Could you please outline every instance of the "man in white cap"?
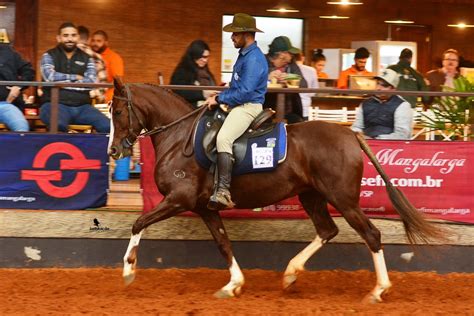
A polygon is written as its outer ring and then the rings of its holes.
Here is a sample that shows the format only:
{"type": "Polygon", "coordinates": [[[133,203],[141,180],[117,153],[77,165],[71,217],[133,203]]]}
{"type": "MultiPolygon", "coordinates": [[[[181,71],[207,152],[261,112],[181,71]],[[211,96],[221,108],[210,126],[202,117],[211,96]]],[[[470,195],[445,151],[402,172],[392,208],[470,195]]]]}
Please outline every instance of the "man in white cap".
{"type": "Polygon", "coordinates": [[[413,111],[409,103],[399,95],[384,95],[382,91],[390,91],[395,90],[399,82],[399,74],[391,69],[385,69],[381,76],[374,77],[377,81],[377,90],[382,92],[364,101],[358,108],[356,112],[356,118],[351,128],[355,132],[363,132],[367,138],[384,139],[410,139],[412,133],[413,117],[413,111]]]}
{"type": "Polygon", "coordinates": [[[212,210],[218,210],[232,208],[234,204],[231,199],[230,188],[233,163],[233,142],[245,132],[253,120],[262,110],[267,89],[268,67],[266,59],[255,40],[255,32],[263,32],[256,27],[256,20],[252,16],[242,13],[236,13],[234,17],[232,23],[224,26],[223,31],[232,33],[231,38],[235,48],[239,48],[239,55],[233,69],[232,78],[229,89],[223,91],[219,94],[207,98],[206,103],[210,109],[216,108],[218,104],[225,104],[232,109],[218,133],[216,142],[217,152],[218,185],[217,193],[210,198],[207,207],[212,210]]]}

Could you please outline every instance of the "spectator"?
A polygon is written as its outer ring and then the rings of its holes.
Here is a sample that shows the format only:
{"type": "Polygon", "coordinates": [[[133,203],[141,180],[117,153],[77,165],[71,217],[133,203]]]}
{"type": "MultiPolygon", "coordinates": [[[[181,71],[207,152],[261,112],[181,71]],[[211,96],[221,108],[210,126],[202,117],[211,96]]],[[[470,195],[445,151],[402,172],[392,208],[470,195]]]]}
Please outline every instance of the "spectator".
{"type": "Polygon", "coordinates": [[[349,76],[354,75],[365,75],[369,76],[374,75],[373,73],[368,71],[365,67],[368,59],[370,56],[370,52],[364,47],[360,47],[355,51],[355,55],[354,59],[355,63],[349,68],[341,72],[337,84],[337,88],[342,89],[348,89],[348,84],[349,76]]]}
{"type": "MultiPolygon", "coordinates": [[[[286,86],[286,77],[290,74],[295,74],[301,77],[299,87],[304,88],[308,87],[307,83],[300,69],[294,60],[292,54],[300,53],[299,49],[292,46],[291,42],[287,36],[278,36],[270,44],[267,56],[266,54],[269,70],[268,80],[283,84],[283,86],[286,86]]],[[[302,103],[299,94],[294,93],[285,94],[285,118],[288,123],[295,123],[303,121],[302,103]]],[[[267,93],[264,106],[266,108],[270,107],[275,108],[277,101],[277,93],[267,93]]]]}
{"type": "MultiPolygon", "coordinates": [[[[175,85],[191,85],[212,86],[216,85],[215,79],[208,67],[208,64],[210,56],[210,49],[207,43],[201,40],[194,40],[187,48],[179,63],[175,69],[172,75],[170,84],[175,85]]],[[[215,93],[215,91],[209,90],[175,90],[176,93],[180,95],[193,105],[196,109],[200,105],[210,96],[215,93]]]]}
{"type": "MultiPolygon", "coordinates": [[[[107,75],[106,82],[112,83],[115,76],[124,76],[124,64],[122,59],[120,55],[108,47],[109,43],[108,36],[106,32],[102,30],[99,30],[93,33],[91,41],[91,47],[96,53],[100,54],[105,63],[105,68],[107,75]]],[[[105,96],[107,102],[112,100],[114,87],[107,89],[105,96]]]]}
{"type": "Polygon", "coordinates": [[[386,139],[410,139],[412,130],[413,111],[409,103],[404,99],[397,95],[384,95],[382,91],[390,91],[395,89],[399,82],[399,76],[394,70],[386,69],[381,76],[377,76],[377,88],[381,93],[366,100],[360,105],[356,112],[356,118],[351,128],[355,132],[363,132],[367,138],[386,139]]]}
{"type": "Polygon", "coordinates": [[[459,64],[459,54],[457,50],[453,49],[447,49],[443,54],[442,64],[442,68],[432,70],[426,73],[426,79],[428,80],[428,84],[431,91],[442,91],[443,86],[454,88],[454,84],[453,80],[459,76],[458,68],[459,64]]]}
{"type": "Polygon", "coordinates": [[[315,68],[317,73],[317,78],[320,79],[329,79],[328,74],[323,71],[326,63],[326,58],[324,54],[322,49],[317,49],[313,51],[311,66],[315,68]]]}
{"type": "MultiPolygon", "coordinates": [[[[413,54],[411,50],[406,48],[401,51],[399,58],[399,62],[397,64],[386,67],[393,70],[399,74],[400,80],[396,90],[405,91],[426,91],[427,87],[424,79],[422,75],[417,71],[411,67],[412,58],[413,54]]],[[[402,97],[410,103],[412,108],[416,107],[417,100],[417,96],[404,96],[402,97]]]]}
{"type": "MultiPolygon", "coordinates": [[[[95,83],[97,78],[94,60],[85,53],[77,48],[79,37],[77,29],[73,23],[65,22],[59,27],[57,38],[58,45],[44,53],[41,59],[41,69],[43,80],[47,82],[95,83]]],[[[94,107],[90,105],[90,88],[67,87],[60,90],[59,97],[59,110],[58,129],[67,133],[69,124],[75,124],[92,125],[96,131],[103,133],[108,133],[110,129],[110,123],[107,117],[94,107]]],[[[43,104],[40,110],[40,118],[46,125],[50,125],[51,92],[49,88],[44,88],[43,104]]]]}
{"type": "MultiPolygon", "coordinates": [[[[445,87],[454,88],[454,82],[453,80],[459,77],[458,66],[459,68],[459,54],[457,50],[453,49],[448,49],[443,53],[442,58],[442,67],[438,69],[431,70],[425,74],[428,86],[430,91],[443,91],[445,87]]],[[[429,97],[423,100],[424,106],[425,109],[429,108],[436,98],[433,97],[429,97]]]]}
{"type": "MultiPolygon", "coordinates": [[[[105,63],[101,55],[93,51],[89,44],[89,30],[84,26],[78,26],[79,40],[77,47],[94,59],[97,76],[97,83],[107,83],[107,73],[105,67],[105,63]]],[[[91,98],[95,100],[98,103],[105,103],[105,94],[108,88],[99,88],[97,89],[91,89],[90,94],[91,98]]]]}
{"type": "MultiPolygon", "coordinates": [[[[305,65],[304,66],[305,56],[301,53],[295,55],[296,64],[300,67],[303,77],[307,81],[308,87],[314,89],[319,88],[318,77],[315,68],[305,65]]],[[[304,120],[308,120],[309,110],[312,105],[312,97],[316,95],[315,93],[299,93],[302,104],[302,111],[304,120]]]]}
{"type": "MultiPolygon", "coordinates": [[[[0,88],[0,123],[4,124],[12,131],[24,132],[29,130],[29,126],[21,110],[23,110],[24,104],[21,91],[27,87],[11,86],[6,86],[2,85],[0,88]]],[[[35,74],[31,64],[23,59],[18,52],[6,44],[0,44],[0,81],[33,81],[35,74]]]]}

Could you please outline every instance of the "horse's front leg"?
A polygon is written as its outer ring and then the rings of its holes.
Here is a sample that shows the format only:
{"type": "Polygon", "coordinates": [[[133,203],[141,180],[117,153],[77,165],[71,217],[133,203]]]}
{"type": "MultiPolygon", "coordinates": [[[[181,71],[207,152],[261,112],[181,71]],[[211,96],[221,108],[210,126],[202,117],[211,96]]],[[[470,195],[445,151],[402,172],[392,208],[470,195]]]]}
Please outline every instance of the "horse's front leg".
{"type": "Polygon", "coordinates": [[[221,218],[218,212],[214,211],[210,211],[206,209],[206,210],[199,212],[201,216],[214,238],[222,255],[226,258],[231,277],[229,283],[216,292],[215,292],[214,296],[218,298],[226,298],[238,296],[241,294],[242,287],[244,284],[244,276],[233,254],[230,242],[221,218]]]}
{"type": "Polygon", "coordinates": [[[169,218],[186,210],[177,203],[170,201],[170,198],[166,198],[150,212],[139,217],[134,224],[132,229],[132,233],[127,250],[123,259],[124,265],[123,272],[123,276],[125,284],[128,285],[134,281],[136,268],[138,247],[141,236],[145,228],[156,222],[169,218]]]}

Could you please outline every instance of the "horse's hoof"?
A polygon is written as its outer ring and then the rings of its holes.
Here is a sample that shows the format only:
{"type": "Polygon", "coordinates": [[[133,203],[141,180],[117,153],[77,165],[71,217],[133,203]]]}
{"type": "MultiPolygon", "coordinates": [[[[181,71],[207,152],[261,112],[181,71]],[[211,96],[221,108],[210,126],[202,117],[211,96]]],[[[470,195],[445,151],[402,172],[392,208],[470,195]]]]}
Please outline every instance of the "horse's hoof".
{"type": "Polygon", "coordinates": [[[366,295],[362,301],[362,303],[367,304],[374,304],[381,303],[382,301],[381,297],[378,297],[373,294],[374,293],[368,293],[370,294],[366,295]]]}
{"type": "Polygon", "coordinates": [[[128,286],[134,281],[135,277],[135,273],[129,273],[131,274],[123,275],[123,277],[125,286],[128,286]]]}
{"type": "Polygon", "coordinates": [[[214,297],[221,299],[226,298],[232,298],[240,295],[241,293],[241,287],[238,287],[233,290],[234,291],[225,290],[221,289],[214,293],[214,297]]]}
{"type": "Polygon", "coordinates": [[[290,274],[288,275],[284,275],[282,284],[283,288],[283,290],[286,290],[296,282],[297,278],[296,274],[290,274]]]}

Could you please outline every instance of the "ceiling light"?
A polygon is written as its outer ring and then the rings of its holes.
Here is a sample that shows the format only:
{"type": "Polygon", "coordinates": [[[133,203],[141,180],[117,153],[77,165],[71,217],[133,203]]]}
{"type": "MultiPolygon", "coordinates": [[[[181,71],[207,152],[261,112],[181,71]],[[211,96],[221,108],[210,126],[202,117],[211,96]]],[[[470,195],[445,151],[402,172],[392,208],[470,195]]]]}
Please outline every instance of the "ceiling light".
{"type": "Polygon", "coordinates": [[[324,19],[348,19],[351,17],[346,16],[330,15],[321,15],[323,16],[319,16],[319,18],[324,19]]]}
{"type": "Polygon", "coordinates": [[[415,23],[415,22],[411,20],[398,19],[396,20],[386,20],[383,22],[390,24],[411,24],[415,23]]]}
{"type": "Polygon", "coordinates": [[[0,9],[5,9],[8,7],[4,5],[0,5],[0,9]]]}
{"type": "Polygon", "coordinates": [[[463,29],[464,28],[470,28],[474,27],[474,25],[462,23],[458,23],[456,24],[449,24],[446,26],[450,27],[454,27],[463,29]]]}
{"type": "Polygon", "coordinates": [[[281,2],[272,8],[265,10],[269,12],[290,13],[296,13],[301,11],[299,10],[294,8],[290,5],[284,1],[281,2]]]}
{"type": "Polygon", "coordinates": [[[363,3],[358,0],[340,0],[338,1],[327,1],[327,4],[338,5],[362,5],[363,3]]]}

